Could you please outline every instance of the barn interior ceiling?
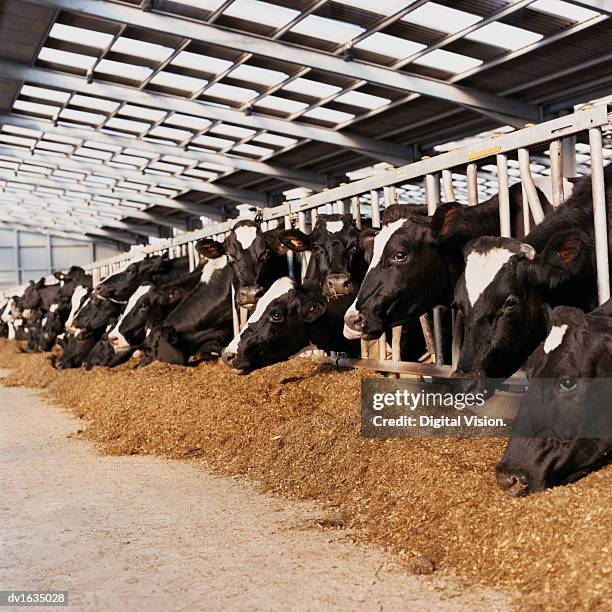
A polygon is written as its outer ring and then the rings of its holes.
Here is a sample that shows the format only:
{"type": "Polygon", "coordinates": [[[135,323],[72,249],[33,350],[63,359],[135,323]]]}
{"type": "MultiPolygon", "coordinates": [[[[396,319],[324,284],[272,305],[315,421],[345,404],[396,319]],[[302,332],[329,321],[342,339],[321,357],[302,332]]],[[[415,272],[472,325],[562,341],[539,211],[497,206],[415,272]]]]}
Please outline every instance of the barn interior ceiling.
{"type": "MultiPolygon", "coordinates": [[[[611,3],[604,0],[415,0],[4,0],[0,12],[0,221],[134,242],[200,226],[201,216],[215,221],[235,212],[236,204],[271,205],[286,199],[286,192],[298,186],[316,190],[335,185],[360,169],[404,164],[434,151],[434,145],[503,126],[518,127],[555,116],[594,98],[612,94],[610,74],[611,3]]],[[[547,174],[546,151],[533,159],[533,172],[547,174]]],[[[484,195],[495,186],[485,166],[479,178],[484,195]]],[[[400,196],[419,200],[422,186],[406,185],[400,196]]],[[[588,158],[579,158],[579,171],[588,172],[588,158]]],[[[462,176],[455,176],[461,194],[462,176]]]]}

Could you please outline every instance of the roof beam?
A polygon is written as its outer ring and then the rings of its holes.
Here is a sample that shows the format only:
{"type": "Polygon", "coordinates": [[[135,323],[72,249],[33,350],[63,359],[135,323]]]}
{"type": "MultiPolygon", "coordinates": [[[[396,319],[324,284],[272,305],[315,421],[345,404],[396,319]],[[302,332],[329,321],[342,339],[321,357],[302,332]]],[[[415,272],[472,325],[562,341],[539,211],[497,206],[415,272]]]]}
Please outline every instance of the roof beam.
{"type": "Polygon", "coordinates": [[[565,0],[572,4],[600,12],[609,16],[612,16],[612,0],[565,0]]]}
{"type": "Polygon", "coordinates": [[[133,87],[97,82],[88,84],[86,79],[59,72],[0,60],[0,76],[46,87],[71,91],[118,101],[125,101],[138,105],[167,111],[171,109],[176,112],[208,119],[224,121],[238,125],[258,129],[264,129],[285,135],[313,140],[360,151],[367,151],[378,158],[395,163],[409,163],[411,158],[409,149],[395,143],[375,139],[345,132],[339,132],[309,124],[288,121],[257,113],[248,114],[234,109],[201,104],[185,98],[143,91],[133,87]]]}
{"type": "MultiPolygon", "coordinates": [[[[103,143],[153,153],[159,156],[166,155],[185,159],[186,167],[194,160],[199,162],[227,166],[228,172],[237,169],[281,179],[289,183],[308,187],[319,190],[327,186],[326,178],[314,172],[292,169],[256,161],[198,150],[195,145],[184,150],[175,146],[160,144],[83,129],[77,127],[55,126],[53,122],[13,115],[0,115],[0,123],[39,131],[53,135],[67,136],[98,143],[103,143]]],[[[171,184],[177,188],[206,192],[221,186],[194,178],[179,176],[163,176],[164,184],[171,184]]],[[[151,174],[151,176],[161,179],[160,175],[151,174]]]]}
{"type": "Polygon", "coordinates": [[[349,62],[332,54],[231,30],[222,29],[217,26],[154,13],[144,13],[139,9],[122,5],[120,11],[115,4],[93,0],[33,0],[38,4],[115,21],[168,34],[177,35],[197,41],[274,59],[278,59],[301,66],[365,80],[371,83],[401,91],[412,92],[479,110],[488,110],[534,122],[540,118],[540,112],[538,107],[520,101],[491,94],[463,86],[451,85],[443,81],[423,77],[360,61],[349,62]]]}
{"type": "Polygon", "coordinates": [[[15,176],[11,170],[0,168],[0,180],[63,190],[77,193],[81,193],[85,196],[90,195],[96,195],[126,201],[138,202],[150,206],[160,206],[191,214],[195,216],[208,216],[207,211],[211,211],[211,207],[207,207],[197,204],[191,204],[173,199],[160,197],[155,198],[150,196],[146,197],[141,194],[126,194],[122,192],[114,192],[109,190],[93,188],[86,186],[83,190],[82,185],[59,182],[47,179],[32,177],[15,176]]]}
{"type": "Polygon", "coordinates": [[[26,226],[17,221],[13,222],[12,221],[8,222],[4,220],[0,219],[0,228],[13,229],[17,229],[21,231],[41,233],[49,233],[55,236],[67,238],[74,240],[79,240],[85,242],[92,242],[92,237],[82,235],[81,233],[58,230],[52,230],[49,232],[45,232],[39,228],[36,230],[30,226],[26,226]]]}

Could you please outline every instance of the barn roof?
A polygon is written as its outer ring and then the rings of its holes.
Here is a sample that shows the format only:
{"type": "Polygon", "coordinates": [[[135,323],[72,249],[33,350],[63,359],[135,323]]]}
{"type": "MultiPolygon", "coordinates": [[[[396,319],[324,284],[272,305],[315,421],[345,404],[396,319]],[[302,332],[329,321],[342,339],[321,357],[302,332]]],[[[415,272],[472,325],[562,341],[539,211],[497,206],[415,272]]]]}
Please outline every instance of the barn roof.
{"type": "Polygon", "coordinates": [[[264,206],[284,200],[286,191],[300,185],[316,191],[346,179],[346,173],[375,163],[405,164],[431,151],[436,144],[502,126],[518,126],[548,118],[598,96],[610,94],[610,12],[604,3],[566,0],[182,0],[4,0],[0,14],[0,221],[109,237],[126,242],[197,226],[201,216],[219,220],[243,202],[264,206]]]}

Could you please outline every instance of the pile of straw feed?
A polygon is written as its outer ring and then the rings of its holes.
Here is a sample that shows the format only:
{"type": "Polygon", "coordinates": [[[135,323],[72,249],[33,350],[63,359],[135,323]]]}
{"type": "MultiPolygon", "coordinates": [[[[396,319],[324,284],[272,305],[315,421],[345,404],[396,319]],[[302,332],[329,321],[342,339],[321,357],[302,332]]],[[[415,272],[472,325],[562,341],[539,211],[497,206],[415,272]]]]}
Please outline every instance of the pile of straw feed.
{"type": "Polygon", "coordinates": [[[612,610],[612,561],[610,553],[612,526],[612,465],[571,485],[519,499],[511,498],[496,486],[493,469],[502,452],[505,441],[497,439],[370,440],[359,436],[359,380],[369,374],[357,371],[340,372],[305,360],[295,360],[240,377],[221,364],[205,364],[193,369],[156,363],[143,369],[127,364],[114,370],[96,369],[91,372],[53,370],[45,355],[21,354],[13,342],[0,341],[0,367],[14,370],[4,384],[46,388],[51,397],[85,420],[82,436],[95,443],[102,452],[114,454],[153,454],[180,459],[200,459],[219,473],[246,476],[259,482],[264,490],[292,498],[316,500],[328,506],[358,540],[380,544],[405,560],[407,569],[425,566],[460,576],[467,582],[513,589],[520,594],[517,601],[521,609],[549,610],[612,610]]]}

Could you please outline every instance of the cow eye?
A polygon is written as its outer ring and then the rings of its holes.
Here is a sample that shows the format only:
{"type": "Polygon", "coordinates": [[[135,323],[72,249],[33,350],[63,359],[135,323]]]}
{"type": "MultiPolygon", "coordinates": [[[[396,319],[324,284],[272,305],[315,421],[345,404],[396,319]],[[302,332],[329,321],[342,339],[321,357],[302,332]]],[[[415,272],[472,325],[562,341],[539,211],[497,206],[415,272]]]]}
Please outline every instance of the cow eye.
{"type": "Polygon", "coordinates": [[[399,251],[394,254],[393,259],[394,261],[399,262],[404,262],[408,259],[408,255],[407,253],[402,251],[399,251]]]}
{"type": "Polygon", "coordinates": [[[270,318],[273,322],[280,322],[284,320],[284,314],[280,312],[275,312],[271,313],[270,318]]]}
{"type": "Polygon", "coordinates": [[[564,378],[559,381],[558,386],[559,390],[563,393],[568,393],[576,389],[577,385],[577,380],[569,378],[564,378]]]}
{"type": "Polygon", "coordinates": [[[504,305],[505,309],[512,309],[516,308],[519,304],[519,301],[517,297],[513,295],[509,295],[506,299],[504,305]]]}
{"type": "Polygon", "coordinates": [[[355,253],[358,249],[358,245],[356,244],[354,244],[350,246],[348,250],[351,254],[355,253]]]}

